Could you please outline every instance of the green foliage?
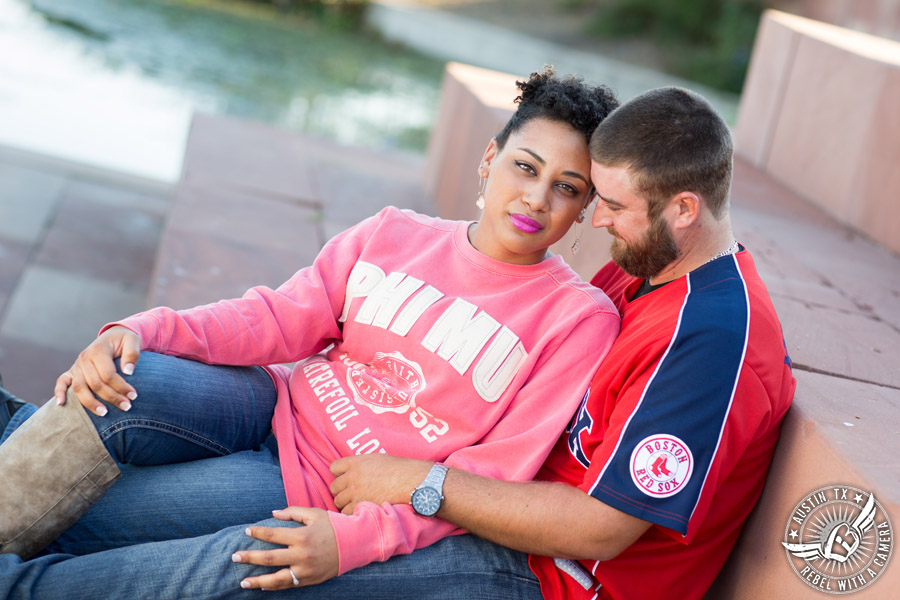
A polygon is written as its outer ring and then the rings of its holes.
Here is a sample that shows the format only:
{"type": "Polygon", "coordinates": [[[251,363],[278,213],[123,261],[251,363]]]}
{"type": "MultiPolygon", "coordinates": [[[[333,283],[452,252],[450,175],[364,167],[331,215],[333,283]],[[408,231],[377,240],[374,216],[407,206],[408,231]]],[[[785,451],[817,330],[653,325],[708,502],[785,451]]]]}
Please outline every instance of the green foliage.
{"type": "MultiPolygon", "coordinates": [[[[649,37],[665,49],[669,62],[668,67],[673,73],[716,88],[739,93],[742,88],[759,19],[764,7],[762,0],[608,0],[597,8],[588,26],[589,32],[601,37],[625,38],[630,37],[649,37]]],[[[585,5],[584,0],[568,0],[585,5]]]]}
{"type": "Polygon", "coordinates": [[[628,34],[649,33],[666,40],[690,39],[695,40],[708,40],[710,36],[710,16],[716,12],[720,2],[715,0],[612,0],[600,7],[595,17],[595,25],[599,31],[615,35],[624,32],[628,34]]]}
{"type": "Polygon", "coordinates": [[[272,5],[285,12],[314,17],[320,22],[336,29],[352,31],[358,29],[361,23],[368,0],[250,0],[257,3],[272,5]]]}

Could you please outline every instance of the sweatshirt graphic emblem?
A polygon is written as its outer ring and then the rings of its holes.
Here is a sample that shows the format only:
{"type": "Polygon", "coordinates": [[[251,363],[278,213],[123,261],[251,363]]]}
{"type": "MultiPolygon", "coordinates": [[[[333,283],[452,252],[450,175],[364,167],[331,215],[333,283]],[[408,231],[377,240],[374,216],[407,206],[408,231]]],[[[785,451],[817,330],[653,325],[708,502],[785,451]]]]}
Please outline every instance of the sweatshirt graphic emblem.
{"type": "Polygon", "coordinates": [[[366,405],[377,414],[388,412],[404,414],[411,408],[415,408],[415,397],[425,386],[425,377],[419,364],[406,358],[399,352],[376,352],[370,365],[355,363],[347,370],[348,383],[358,402],[366,405]]]}
{"type": "Polygon", "coordinates": [[[356,402],[366,406],[378,415],[388,412],[402,415],[407,413],[409,422],[428,443],[432,443],[448,432],[450,427],[446,421],[415,405],[415,396],[426,387],[423,370],[419,364],[394,351],[389,353],[377,352],[370,363],[364,364],[354,361],[345,355],[341,355],[341,361],[348,366],[346,376],[348,386],[356,402]]]}

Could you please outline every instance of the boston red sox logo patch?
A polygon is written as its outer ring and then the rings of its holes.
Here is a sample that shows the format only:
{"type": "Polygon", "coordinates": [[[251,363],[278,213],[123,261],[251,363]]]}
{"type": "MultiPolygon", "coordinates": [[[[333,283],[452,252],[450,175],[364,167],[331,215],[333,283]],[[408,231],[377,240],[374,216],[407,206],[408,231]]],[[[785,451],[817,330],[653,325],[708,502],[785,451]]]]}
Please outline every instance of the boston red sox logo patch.
{"type": "Polygon", "coordinates": [[[694,460],[689,447],[678,437],[668,434],[656,434],[647,437],[635,446],[631,456],[630,471],[633,482],[644,494],[652,497],[661,498],[669,497],[681,491],[689,480],[693,470],[694,460]]]}

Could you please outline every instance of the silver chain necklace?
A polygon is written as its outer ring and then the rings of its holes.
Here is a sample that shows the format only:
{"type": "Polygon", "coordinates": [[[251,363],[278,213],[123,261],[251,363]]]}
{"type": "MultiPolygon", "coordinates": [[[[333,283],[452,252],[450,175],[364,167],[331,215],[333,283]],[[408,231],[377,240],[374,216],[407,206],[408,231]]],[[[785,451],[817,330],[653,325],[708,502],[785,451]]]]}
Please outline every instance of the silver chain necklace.
{"type": "Polygon", "coordinates": [[[711,262],[717,259],[722,257],[733,253],[738,250],[739,246],[738,242],[735,240],[726,250],[714,256],[706,262],[711,262]]]}

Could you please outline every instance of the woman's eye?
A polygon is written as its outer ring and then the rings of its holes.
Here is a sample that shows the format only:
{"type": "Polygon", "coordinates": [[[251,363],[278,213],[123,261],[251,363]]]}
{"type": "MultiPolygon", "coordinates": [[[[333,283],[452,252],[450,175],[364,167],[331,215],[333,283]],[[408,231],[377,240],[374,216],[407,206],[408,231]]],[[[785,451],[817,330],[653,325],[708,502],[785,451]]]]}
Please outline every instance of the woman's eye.
{"type": "Polygon", "coordinates": [[[563,190],[566,194],[573,195],[577,194],[578,190],[573,186],[569,184],[563,183],[558,185],[558,187],[563,190]]]}
{"type": "Polygon", "coordinates": [[[533,167],[529,164],[525,162],[520,161],[516,161],[516,166],[520,169],[530,174],[534,174],[535,172],[533,167]]]}

